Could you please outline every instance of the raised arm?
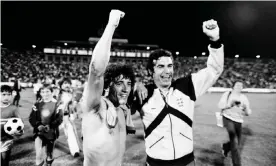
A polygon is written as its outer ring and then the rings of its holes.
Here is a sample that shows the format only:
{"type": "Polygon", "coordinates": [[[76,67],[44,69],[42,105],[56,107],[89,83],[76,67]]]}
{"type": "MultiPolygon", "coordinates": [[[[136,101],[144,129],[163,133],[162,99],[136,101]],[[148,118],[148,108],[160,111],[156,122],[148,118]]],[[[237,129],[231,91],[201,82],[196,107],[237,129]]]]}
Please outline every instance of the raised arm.
{"type": "Polygon", "coordinates": [[[203,24],[203,32],[210,38],[211,42],[211,43],[208,47],[209,52],[209,56],[207,62],[207,67],[203,69],[196,73],[192,74],[192,79],[195,91],[196,98],[204,94],[217,80],[222,73],[223,72],[224,60],[224,50],[223,45],[220,43],[219,38],[220,40],[219,32],[219,28],[216,21],[212,20],[208,20],[210,21],[205,21],[203,24]]]}
{"type": "Polygon", "coordinates": [[[112,38],[115,30],[118,25],[120,20],[124,15],[124,13],[118,10],[112,10],[109,16],[109,20],[107,25],[102,36],[96,45],[94,49],[92,57],[89,68],[89,73],[88,80],[87,84],[83,93],[84,98],[83,99],[83,111],[97,110],[99,106],[101,97],[102,96],[104,80],[103,76],[109,61],[110,57],[110,53],[112,38]]]}

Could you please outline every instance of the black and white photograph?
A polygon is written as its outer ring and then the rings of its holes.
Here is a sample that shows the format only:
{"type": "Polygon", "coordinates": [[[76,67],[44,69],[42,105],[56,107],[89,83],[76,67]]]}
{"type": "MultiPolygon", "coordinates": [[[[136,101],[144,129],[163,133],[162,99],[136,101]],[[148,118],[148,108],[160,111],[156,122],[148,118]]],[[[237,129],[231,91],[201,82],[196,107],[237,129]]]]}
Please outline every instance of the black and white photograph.
{"type": "Polygon", "coordinates": [[[1,166],[276,166],[276,1],[85,1],[1,1],[1,100],[0,104],[1,112],[1,166]]]}

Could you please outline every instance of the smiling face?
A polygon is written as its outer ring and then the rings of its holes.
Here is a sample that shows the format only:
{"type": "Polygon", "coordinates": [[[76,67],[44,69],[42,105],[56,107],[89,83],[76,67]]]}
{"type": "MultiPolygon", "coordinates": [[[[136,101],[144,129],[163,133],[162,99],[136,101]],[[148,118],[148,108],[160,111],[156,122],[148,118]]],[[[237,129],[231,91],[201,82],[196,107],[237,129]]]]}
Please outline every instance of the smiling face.
{"type": "Polygon", "coordinates": [[[126,104],[132,87],[131,88],[132,83],[130,79],[123,77],[123,75],[121,75],[117,77],[113,83],[112,82],[110,88],[109,93],[109,97],[115,106],[119,105],[123,105],[126,104]]]}
{"type": "Polygon", "coordinates": [[[71,86],[71,85],[68,81],[64,81],[61,87],[61,89],[66,90],[64,91],[69,91],[71,86]]]}
{"type": "Polygon", "coordinates": [[[157,87],[162,88],[168,88],[171,84],[173,76],[173,71],[174,73],[173,66],[173,61],[171,57],[170,57],[165,56],[161,57],[156,60],[154,60],[154,64],[155,64],[153,68],[153,79],[157,87]]]}
{"type": "Polygon", "coordinates": [[[41,93],[40,93],[44,102],[47,102],[51,100],[53,96],[53,94],[51,90],[47,88],[42,88],[41,91],[41,93]]]}
{"type": "Polygon", "coordinates": [[[243,83],[241,82],[236,82],[234,85],[233,90],[238,93],[242,93],[241,92],[243,88],[243,83]]]}
{"type": "Polygon", "coordinates": [[[11,92],[3,91],[5,92],[1,92],[1,104],[3,105],[7,105],[11,102],[12,98],[12,93],[11,92]]]}

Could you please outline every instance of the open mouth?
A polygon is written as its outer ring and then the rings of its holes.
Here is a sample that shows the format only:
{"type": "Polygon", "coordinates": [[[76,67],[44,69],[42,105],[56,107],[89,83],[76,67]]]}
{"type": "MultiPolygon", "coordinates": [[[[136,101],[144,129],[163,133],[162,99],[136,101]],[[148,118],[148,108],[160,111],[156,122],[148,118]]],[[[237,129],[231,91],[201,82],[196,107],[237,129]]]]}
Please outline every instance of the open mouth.
{"type": "Polygon", "coordinates": [[[162,80],[167,81],[171,79],[173,77],[171,76],[161,76],[161,78],[162,80]]]}
{"type": "Polygon", "coordinates": [[[118,96],[123,99],[127,99],[128,95],[126,94],[122,94],[118,96]]]}

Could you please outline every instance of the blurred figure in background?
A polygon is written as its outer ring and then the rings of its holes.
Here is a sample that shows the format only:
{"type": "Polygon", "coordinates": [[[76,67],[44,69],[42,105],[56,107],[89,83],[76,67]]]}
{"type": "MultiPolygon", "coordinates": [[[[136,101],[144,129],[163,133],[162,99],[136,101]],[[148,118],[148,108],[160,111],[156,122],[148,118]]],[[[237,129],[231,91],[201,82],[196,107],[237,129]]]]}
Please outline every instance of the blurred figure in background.
{"type": "Polygon", "coordinates": [[[13,92],[14,90],[16,94],[15,94],[13,102],[13,105],[20,107],[22,106],[18,104],[20,103],[19,102],[21,97],[20,95],[21,89],[25,89],[22,87],[21,88],[20,80],[21,79],[16,76],[14,80],[13,92]]]}
{"type": "Polygon", "coordinates": [[[234,166],[241,166],[241,159],[240,152],[239,148],[241,143],[242,125],[243,121],[243,116],[249,116],[252,112],[250,108],[248,99],[245,95],[241,93],[243,88],[243,83],[240,81],[235,81],[234,85],[232,90],[224,93],[221,98],[217,106],[221,109],[223,118],[223,124],[227,131],[229,136],[229,141],[226,143],[222,144],[222,152],[225,158],[230,150],[232,154],[232,161],[234,166]]]}
{"type": "Polygon", "coordinates": [[[36,81],[37,82],[33,84],[33,90],[36,97],[36,100],[40,100],[41,98],[40,92],[40,88],[43,86],[42,83],[41,79],[38,78],[36,81]]]}
{"type": "Polygon", "coordinates": [[[36,160],[36,164],[37,166],[41,166],[44,164],[43,151],[43,147],[45,147],[46,153],[46,162],[47,166],[51,165],[54,159],[53,158],[53,152],[56,139],[59,137],[59,126],[62,122],[62,110],[57,109],[57,103],[56,99],[53,98],[53,89],[50,84],[43,84],[41,88],[41,96],[42,98],[33,105],[31,113],[29,117],[29,121],[32,127],[33,127],[33,131],[35,140],[36,160]]]}
{"type": "Polygon", "coordinates": [[[75,157],[79,156],[80,150],[80,143],[76,129],[75,122],[74,124],[75,117],[75,113],[73,105],[73,91],[71,85],[71,81],[68,77],[65,78],[59,82],[60,84],[60,89],[58,99],[59,110],[60,108],[63,112],[63,125],[65,135],[66,135],[69,148],[70,152],[73,157],[75,157]]]}

